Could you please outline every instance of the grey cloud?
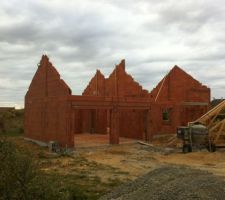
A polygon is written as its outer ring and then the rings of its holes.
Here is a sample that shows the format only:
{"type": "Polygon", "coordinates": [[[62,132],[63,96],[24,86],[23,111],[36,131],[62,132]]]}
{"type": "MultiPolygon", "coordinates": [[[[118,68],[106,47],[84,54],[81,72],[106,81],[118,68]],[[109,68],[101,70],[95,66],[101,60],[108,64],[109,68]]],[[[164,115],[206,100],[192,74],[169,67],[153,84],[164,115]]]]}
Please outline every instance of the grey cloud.
{"type": "Polygon", "coordinates": [[[12,25],[14,26],[2,26],[0,27],[0,31],[1,35],[0,36],[0,40],[4,42],[8,42],[13,43],[18,42],[31,41],[35,40],[39,37],[40,37],[38,29],[38,27],[31,25],[31,21],[25,21],[12,25]]]}
{"type": "Polygon", "coordinates": [[[112,1],[99,0],[95,1],[85,0],[67,1],[44,1],[24,0],[20,1],[20,6],[14,6],[18,2],[14,0],[10,1],[3,0],[0,4],[0,56],[0,105],[15,98],[15,102],[23,103],[23,99],[41,56],[43,53],[47,54],[54,65],[71,88],[74,94],[80,94],[94,74],[98,67],[106,77],[110,74],[115,65],[119,63],[122,58],[126,59],[128,73],[146,89],[151,90],[176,63],[202,82],[213,88],[213,96],[219,96],[223,90],[224,55],[225,42],[224,44],[225,23],[224,1],[220,0],[210,1],[196,1],[192,0],[186,1],[164,0],[166,1],[148,0],[133,1],[135,0],[112,1]],[[16,84],[3,83],[3,77],[16,84]]]}
{"type": "Polygon", "coordinates": [[[217,5],[221,5],[223,2],[219,0],[215,0],[213,4],[212,1],[207,0],[205,1],[171,1],[171,3],[166,6],[163,6],[161,10],[159,12],[159,23],[161,23],[167,27],[168,29],[168,26],[175,27],[179,30],[182,30],[186,32],[193,32],[197,31],[203,26],[208,23],[208,22],[213,23],[217,22],[219,17],[224,16],[224,10],[223,8],[217,5]],[[171,25],[175,25],[176,26],[171,26],[171,25]]]}

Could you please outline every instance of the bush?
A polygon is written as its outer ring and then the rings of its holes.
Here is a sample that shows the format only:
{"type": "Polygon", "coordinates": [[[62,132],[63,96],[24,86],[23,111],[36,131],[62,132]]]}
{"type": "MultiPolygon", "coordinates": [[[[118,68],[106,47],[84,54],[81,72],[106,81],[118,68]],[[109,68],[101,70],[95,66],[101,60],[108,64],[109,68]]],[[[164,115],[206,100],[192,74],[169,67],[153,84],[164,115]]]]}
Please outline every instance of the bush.
{"type": "MultiPolygon", "coordinates": [[[[76,185],[76,178],[70,175],[66,176],[61,175],[52,173],[43,173],[39,168],[40,165],[34,160],[32,155],[28,152],[17,149],[15,145],[11,142],[7,140],[7,136],[2,140],[0,136],[0,200],[76,200],[97,199],[93,197],[93,195],[89,197],[86,192],[86,188],[81,187],[78,185],[76,185]]],[[[39,154],[39,158],[44,158],[44,154],[43,152],[39,154]]]]}
{"type": "Polygon", "coordinates": [[[19,134],[23,133],[23,125],[24,111],[23,109],[19,110],[11,109],[13,110],[7,110],[0,112],[0,133],[7,135],[12,135],[19,134]]]}
{"type": "Polygon", "coordinates": [[[41,173],[38,169],[37,164],[32,160],[32,156],[27,155],[17,150],[15,146],[11,143],[5,140],[0,140],[0,184],[0,200],[49,200],[53,199],[55,200],[66,199],[70,198],[68,194],[63,194],[58,191],[57,192],[57,188],[53,188],[51,185],[41,173]]]}

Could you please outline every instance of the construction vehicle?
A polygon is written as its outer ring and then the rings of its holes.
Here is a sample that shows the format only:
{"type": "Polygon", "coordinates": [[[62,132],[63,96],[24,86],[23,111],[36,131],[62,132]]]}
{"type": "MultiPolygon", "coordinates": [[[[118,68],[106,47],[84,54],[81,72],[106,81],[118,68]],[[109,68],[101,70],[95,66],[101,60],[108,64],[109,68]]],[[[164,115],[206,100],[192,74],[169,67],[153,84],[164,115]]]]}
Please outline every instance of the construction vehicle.
{"type": "Polygon", "coordinates": [[[191,152],[193,148],[207,148],[210,152],[214,152],[217,148],[221,148],[225,147],[225,100],[219,104],[198,119],[193,122],[189,122],[187,127],[178,127],[177,130],[177,137],[183,141],[183,146],[182,148],[184,153],[191,152]]]}

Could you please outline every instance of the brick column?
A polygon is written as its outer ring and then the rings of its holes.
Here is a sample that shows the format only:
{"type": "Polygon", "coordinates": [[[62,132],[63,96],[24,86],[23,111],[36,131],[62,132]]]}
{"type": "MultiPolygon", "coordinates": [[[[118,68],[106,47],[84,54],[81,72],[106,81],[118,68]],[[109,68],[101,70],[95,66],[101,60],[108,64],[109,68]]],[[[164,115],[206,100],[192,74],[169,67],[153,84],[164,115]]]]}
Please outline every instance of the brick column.
{"type": "MultiPolygon", "coordinates": [[[[67,105],[65,112],[66,120],[65,122],[67,126],[66,129],[66,137],[67,137],[65,141],[67,142],[63,145],[70,148],[74,147],[74,132],[73,127],[74,129],[74,112],[71,106],[71,103],[69,102],[64,102],[68,104],[67,105]]],[[[61,137],[65,137],[65,134],[64,136],[62,135],[61,137]]]]}
{"type": "Polygon", "coordinates": [[[120,113],[118,109],[117,108],[113,108],[111,111],[111,115],[110,119],[111,117],[110,126],[110,134],[109,136],[110,144],[119,144],[119,124],[120,118],[119,120],[120,113]]]}
{"type": "Polygon", "coordinates": [[[145,140],[149,142],[152,141],[153,137],[152,131],[151,130],[151,126],[152,124],[150,122],[150,114],[151,110],[149,109],[145,111],[146,115],[145,118],[146,116],[146,122],[145,126],[147,127],[145,127],[146,133],[145,140]]]}
{"type": "MultiPolygon", "coordinates": [[[[178,104],[176,104],[173,108],[173,117],[172,115],[173,119],[172,123],[173,125],[173,132],[176,133],[177,126],[178,126],[182,125],[181,118],[182,120],[183,116],[181,116],[182,112],[182,106],[178,104]]],[[[189,120],[185,119],[184,119],[185,122],[189,120]]]]}
{"type": "Polygon", "coordinates": [[[71,109],[71,113],[72,111],[71,116],[71,131],[74,135],[76,126],[75,124],[75,120],[76,110],[75,109],[71,109]]]}
{"type": "Polygon", "coordinates": [[[110,120],[111,116],[110,117],[111,113],[110,109],[107,109],[107,119],[106,132],[108,134],[110,134],[111,123],[110,125],[111,122],[111,118],[110,120]]]}

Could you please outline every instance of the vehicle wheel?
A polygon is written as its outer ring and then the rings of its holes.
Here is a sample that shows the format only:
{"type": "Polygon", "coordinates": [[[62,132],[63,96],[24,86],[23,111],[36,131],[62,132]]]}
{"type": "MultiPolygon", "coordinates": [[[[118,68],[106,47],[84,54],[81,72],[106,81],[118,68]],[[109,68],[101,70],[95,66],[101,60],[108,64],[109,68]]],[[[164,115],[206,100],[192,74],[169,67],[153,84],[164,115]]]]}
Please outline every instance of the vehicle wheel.
{"type": "Polygon", "coordinates": [[[183,145],[183,149],[182,147],[183,153],[185,153],[191,152],[190,149],[190,145],[183,145]]]}
{"type": "Polygon", "coordinates": [[[216,146],[217,145],[213,144],[211,146],[211,151],[214,152],[216,151],[216,146]]]}
{"type": "Polygon", "coordinates": [[[192,148],[191,145],[188,145],[188,152],[192,152],[192,148]]]}
{"type": "Polygon", "coordinates": [[[215,152],[216,150],[216,145],[215,144],[211,144],[207,146],[207,150],[210,152],[215,152]],[[210,145],[211,145],[211,146],[210,147],[210,145]]]}

